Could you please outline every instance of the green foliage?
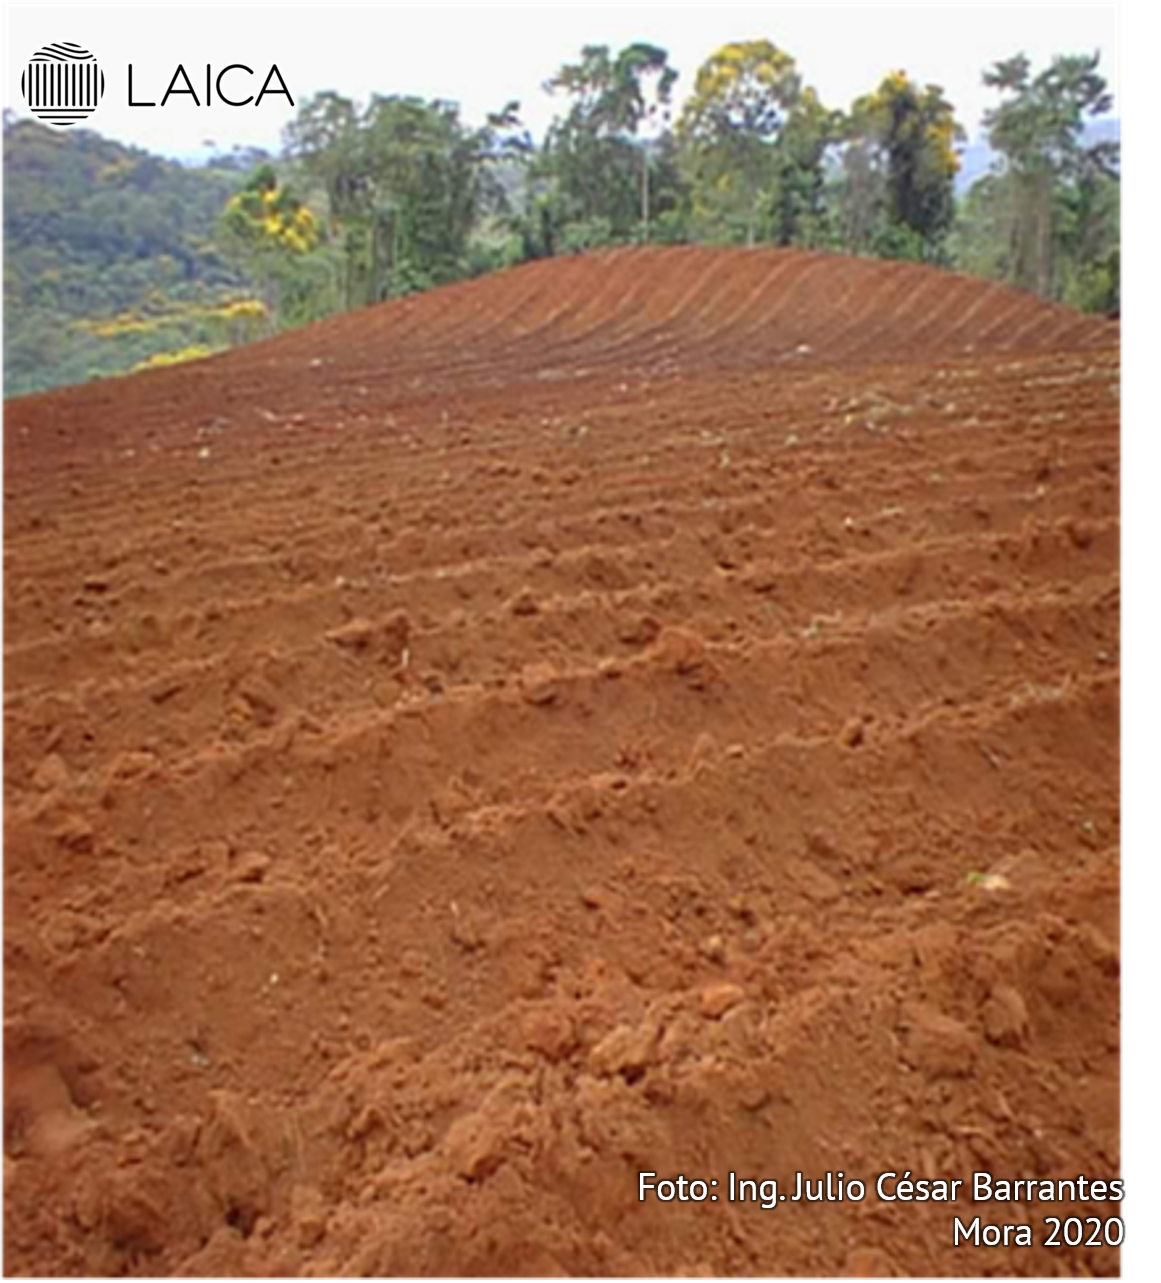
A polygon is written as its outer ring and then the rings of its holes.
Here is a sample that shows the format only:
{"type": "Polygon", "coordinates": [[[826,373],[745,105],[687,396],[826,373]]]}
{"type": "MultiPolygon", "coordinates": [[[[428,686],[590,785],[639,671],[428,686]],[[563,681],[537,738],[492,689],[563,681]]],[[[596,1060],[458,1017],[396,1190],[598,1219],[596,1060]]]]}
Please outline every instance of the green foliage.
{"type": "Polygon", "coordinates": [[[817,247],[827,244],[830,232],[829,212],[827,208],[825,170],[828,154],[840,136],[841,114],[825,108],[812,88],[805,88],[787,117],[774,154],[770,202],[772,239],[779,245],[803,245],[817,247]]]}
{"type": "Polygon", "coordinates": [[[1105,80],[1098,74],[1099,55],[1057,56],[1043,72],[1033,78],[1029,59],[1022,54],[994,65],[983,75],[984,83],[1006,95],[1004,101],[986,114],[985,121],[992,146],[1006,157],[1011,168],[1023,172],[1050,169],[1058,173],[1074,175],[1094,161],[1107,170],[1115,168],[1119,149],[1104,143],[1089,149],[1082,141],[1085,121],[1107,113],[1113,104],[1105,80]]]}
{"type": "Polygon", "coordinates": [[[503,164],[516,165],[531,146],[518,121],[518,104],[510,103],[478,130],[465,127],[454,104],[411,97],[375,97],[363,112],[349,100],[328,91],[305,102],[286,132],[286,148],[307,182],[315,184],[328,206],[343,307],[353,307],[454,280],[472,272],[471,238],[479,220],[505,205],[506,191],[496,172],[503,164]]]}
{"type": "Polygon", "coordinates": [[[793,58],[767,40],[724,44],[698,70],[693,91],[682,112],[678,130],[685,140],[716,146],[737,144],[740,159],[755,151],[758,143],[774,140],[781,130],[788,112],[798,100],[803,86],[793,58]]]}
{"type": "Polygon", "coordinates": [[[1108,278],[1112,287],[1112,295],[1110,299],[1111,310],[1116,310],[1125,307],[1125,245],[1118,245],[1108,255],[1108,278]]]}
{"type": "Polygon", "coordinates": [[[1080,169],[1075,181],[1065,186],[1057,203],[1056,239],[1060,297],[1063,302],[1084,311],[1120,313],[1120,179],[1091,167],[1080,169]]]}
{"type": "Polygon", "coordinates": [[[230,299],[253,292],[250,278],[224,254],[216,241],[216,222],[222,206],[241,184],[238,173],[214,165],[191,169],[120,145],[86,129],[62,134],[34,122],[6,116],[4,126],[5,206],[5,395],[14,395],[127,370],[156,351],[198,343],[218,345],[223,339],[213,310],[230,299]],[[139,325],[104,334],[80,322],[134,316],[139,325]]]}
{"type": "Polygon", "coordinates": [[[954,180],[960,164],[954,145],[966,136],[954,118],[954,111],[937,86],[921,87],[900,70],[887,75],[876,90],[854,102],[846,129],[848,147],[844,158],[848,180],[843,194],[847,206],[845,222],[852,248],[864,249],[883,257],[944,261],[946,239],[955,215],[954,180]]]}
{"type": "Polygon", "coordinates": [[[560,252],[571,254],[610,247],[616,244],[618,239],[610,220],[599,216],[588,219],[571,221],[563,227],[560,239],[560,252]]]}
{"type": "Polygon", "coordinates": [[[638,193],[639,160],[636,149],[625,139],[595,137],[570,129],[554,126],[550,132],[535,177],[548,179],[554,186],[553,198],[542,205],[555,223],[557,240],[563,245],[569,236],[566,230],[570,225],[584,226],[599,220],[608,226],[608,243],[633,239],[639,216],[638,193]]]}
{"type": "MultiPolygon", "coordinates": [[[[1115,176],[1092,172],[1075,182],[1059,181],[1049,189],[1049,250],[1053,272],[1045,295],[1087,312],[1118,312],[1120,303],[1120,182],[1115,176]]],[[[1039,222],[1029,227],[1029,212],[1022,206],[1029,196],[1021,180],[1008,171],[989,174],[976,183],[960,204],[955,230],[949,242],[953,263],[965,272],[1029,287],[1037,282],[1027,280],[1026,236],[1039,232],[1039,222]]]]}
{"type": "Polygon", "coordinates": [[[275,170],[270,164],[262,164],[239,192],[228,200],[221,219],[228,234],[256,254],[276,254],[289,257],[305,255],[318,246],[322,234],[314,216],[289,188],[280,186],[275,170]]]}
{"type": "Polygon", "coordinates": [[[550,92],[563,91],[571,96],[571,104],[565,122],[569,129],[605,138],[635,135],[643,123],[659,114],[669,104],[677,72],[669,66],[667,52],[656,46],[637,43],[622,49],[614,58],[607,46],[585,46],[581,52],[581,63],[564,65],[545,86],[550,92]]]}
{"type": "Polygon", "coordinates": [[[653,219],[670,211],[679,198],[676,168],[665,163],[669,108],[677,72],[669,66],[665,49],[637,42],[613,55],[607,46],[585,46],[579,63],[564,65],[545,86],[549,92],[567,95],[568,109],[551,124],[534,175],[552,195],[542,200],[533,222],[533,238],[539,232],[542,249],[551,244],[567,252],[651,238],[653,219]],[[642,131],[661,130],[660,142],[641,138],[642,131]]]}
{"type": "Polygon", "coordinates": [[[1009,212],[1007,206],[1010,190],[1002,175],[991,173],[979,179],[959,202],[955,224],[948,243],[949,258],[955,266],[968,274],[1003,281],[1011,280],[1011,246],[1008,231],[1009,212]]]}
{"type": "Polygon", "coordinates": [[[302,324],[335,310],[335,258],[326,247],[324,230],[319,220],[288,186],[282,185],[274,168],[266,162],[255,171],[240,192],[229,198],[219,221],[224,242],[262,287],[265,310],[273,327],[302,324]]]}
{"type": "Polygon", "coordinates": [[[1095,296],[1092,269],[1108,281],[1108,297],[1119,296],[1119,255],[1111,241],[1120,231],[1115,211],[1109,209],[1111,182],[1119,182],[1119,146],[1107,143],[1085,144],[1085,124],[1109,112],[1112,103],[1095,54],[1054,58],[1048,68],[1034,76],[1029,59],[1022,54],[995,64],[984,76],[984,83],[1000,92],[1003,100],[984,117],[992,146],[1000,153],[1004,165],[996,187],[1006,226],[1007,252],[1004,278],[1047,297],[1062,298],[1067,290],[1091,300],[1095,296]]]}
{"type": "MultiPolygon", "coordinates": [[[[802,121],[792,134],[792,143],[809,159],[815,152],[811,133],[826,132],[817,98],[812,95],[805,107],[801,80],[792,57],[765,40],[727,44],[715,52],[698,71],[693,92],[685,104],[677,126],[683,171],[691,187],[695,231],[704,239],[730,241],[744,239],[748,245],[771,237],[771,213],[780,229],[790,234],[796,225],[803,193],[796,183],[797,166],[792,145],[778,146],[797,110],[802,121]]],[[[805,192],[809,206],[812,180],[806,176],[805,192]]]]}
{"type": "Polygon", "coordinates": [[[467,276],[473,278],[514,266],[527,258],[524,241],[518,230],[510,226],[508,220],[495,217],[483,221],[473,234],[468,246],[466,269],[467,276]]]}

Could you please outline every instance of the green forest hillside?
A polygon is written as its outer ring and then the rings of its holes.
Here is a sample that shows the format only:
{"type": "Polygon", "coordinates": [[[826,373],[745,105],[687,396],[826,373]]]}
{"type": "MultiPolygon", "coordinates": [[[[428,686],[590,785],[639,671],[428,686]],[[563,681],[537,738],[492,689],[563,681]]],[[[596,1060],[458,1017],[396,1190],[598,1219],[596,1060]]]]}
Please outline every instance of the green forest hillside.
{"type": "Polygon", "coordinates": [[[227,260],[217,239],[217,221],[228,198],[243,184],[249,166],[189,168],[110,141],[91,131],[61,133],[30,121],[6,119],[4,133],[5,199],[5,393],[6,397],[119,372],[184,351],[222,346],[240,326],[227,305],[248,298],[253,290],[244,269],[227,260]]]}

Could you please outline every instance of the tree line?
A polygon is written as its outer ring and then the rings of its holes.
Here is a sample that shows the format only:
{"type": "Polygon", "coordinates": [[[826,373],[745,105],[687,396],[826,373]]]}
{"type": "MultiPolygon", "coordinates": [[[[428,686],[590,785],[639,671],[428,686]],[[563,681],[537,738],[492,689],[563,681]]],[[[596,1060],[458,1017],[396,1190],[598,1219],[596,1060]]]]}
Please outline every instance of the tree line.
{"type": "Polygon", "coordinates": [[[995,164],[967,190],[957,180],[963,131],[943,91],[896,71],[840,111],[824,103],[789,55],[766,40],[725,44],[700,66],[687,86],[658,45],[587,46],[546,81],[556,112],[544,136],[534,141],[514,102],[472,125],[451,102],[385,94],[361,105],[335,92],[301,102],[279,157],[240,148],[196,167],[163,159],[82,128],[62,133],[5,111],[5,395],[11,395],[199,356],[277,329],[533,259],[629,243],[788,245],[923,261],[1002,280],[1087,310],[1114,311],[1119,307],[1119,154],[1110,137],[1111,98],[1094,56],[1060,56],[1038,71],[1018,55],[983,72],[996,98],[985,122],[995,164]]]}
{"type": "Polygon", "coordinates": [[[283,157],[261,166],[228,205],[221,223],[226,242],[260,282],[276,323],[293,324],[534,259],[619,245],[687,243],[796,246],[920,261],[991,277],[1088,310],[1119,309],[1119,147],[1091,136],[1091,125],[1113,108],[1097,55],[1061,55],[1037,73],[1023,54],[996,64],[982,74],[998,99],[983,121],[997,162],[961,199],[955,191],[964,131],[942,90],[896,70],[844,109],[830,108],[806,82],[794,58],[765,39],[724,44],[697,69],[690,91],[677,109],[678,71],[656,44],[587,45],[544,84],[559,106],[543,140],[535,143],[512,101],[477,127],[464,122],[455,103],[408,96],[376,96],[364,107],[333,91],[306,100],[285,132],[283,157]],[[309,228],[305,238],[287,238],[285,218],[309,228]]]}

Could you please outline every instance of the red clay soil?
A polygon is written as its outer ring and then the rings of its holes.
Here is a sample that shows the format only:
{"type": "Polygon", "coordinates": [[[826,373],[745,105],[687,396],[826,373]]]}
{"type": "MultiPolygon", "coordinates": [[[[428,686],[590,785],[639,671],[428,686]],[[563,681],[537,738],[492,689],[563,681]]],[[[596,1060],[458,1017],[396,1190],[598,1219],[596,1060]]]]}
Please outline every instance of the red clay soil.
{"type": "Polygon", "coordinates": [[[9,1274],[1116,1274],[1112,1246],[1048,1247],[1045,1216],[1117,1216],[1109,1201],[972,1203],[971,1177],[1107,1180],[1119,1176],[1119,347],[1116,327],[980,281],[909,266],[796,253],[674,249],[550,261],[344,317],[190,366],[9,402],[5,413],[5,1248],[9,1274]],[[863,1201],[742,1203],[724,1198],[729,1172],[793,1188],[795,1173],[866,1181],[863,1201]],[[969,1182],[955,1203],[882,1201],[873,1182],[880,1172],[969,1182]],[[639,1172],[720,1181],[718,1202],[637,1201],[639,1172]],[[953,1246],[954,1221],[1031,1226],[1035,1246],[953,1246]]]}

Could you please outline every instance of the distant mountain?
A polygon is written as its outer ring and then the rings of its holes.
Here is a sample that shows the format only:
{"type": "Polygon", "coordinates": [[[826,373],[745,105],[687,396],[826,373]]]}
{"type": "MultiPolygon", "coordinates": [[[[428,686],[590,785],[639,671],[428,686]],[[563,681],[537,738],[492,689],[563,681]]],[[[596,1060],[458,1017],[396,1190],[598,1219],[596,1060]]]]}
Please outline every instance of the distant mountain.
{"type": "Polygon", "coordinates": [[[122,371],[158,355],[220,344],[228,322],[219,315],[224,302],[251,294],[254,286],[221,254],[215,240],[217,218],[227,199],[245,180],[243,165],[224,162],[202,167],[187,167],[83,130],[63,134],[32,121],[8,118],[4,124],[5,395],[14,395],[122,371]]]}
{"type": "MultiPolygon", "coordinates": [[[[961,169],[956,179],[956,195],[963,195],[981,178],[989,172],[998,160],[998,155],[990,146],[985,135],[969,143],[961,152],[961,169]]],[[[1101,142],[1120,142],[1121,123],[1118,117],[1091,121],[1085,131],[1085,140],[1089,145],[1101,142]]]]}

